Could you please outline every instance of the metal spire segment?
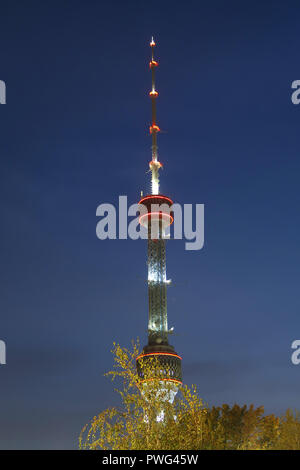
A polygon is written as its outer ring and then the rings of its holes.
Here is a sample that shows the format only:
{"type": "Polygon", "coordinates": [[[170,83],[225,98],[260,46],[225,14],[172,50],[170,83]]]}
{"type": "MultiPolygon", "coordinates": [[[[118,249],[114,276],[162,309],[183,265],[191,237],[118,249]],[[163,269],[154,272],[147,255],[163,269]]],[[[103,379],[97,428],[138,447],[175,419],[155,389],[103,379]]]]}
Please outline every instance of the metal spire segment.
{"type": "Polygon", "coordinates": [[[152,159],[149,165],[152,175],[152,194],[159,194],[159,170],[162,166],[158,159],[158,153],[157,138],[157,134],[160,130],[156,122],[156,100],[158,93],[155,88],[155,69],[158,65],[158,63],[154,58],[154,52],[155,42],[153,36],[150,43],[151,51],[151,56],[150,67],[152,75],[152,89],[149,94],[151,99],[152,105],[152,123],[150,127],[150,133],[152,136],[152,159]]]}

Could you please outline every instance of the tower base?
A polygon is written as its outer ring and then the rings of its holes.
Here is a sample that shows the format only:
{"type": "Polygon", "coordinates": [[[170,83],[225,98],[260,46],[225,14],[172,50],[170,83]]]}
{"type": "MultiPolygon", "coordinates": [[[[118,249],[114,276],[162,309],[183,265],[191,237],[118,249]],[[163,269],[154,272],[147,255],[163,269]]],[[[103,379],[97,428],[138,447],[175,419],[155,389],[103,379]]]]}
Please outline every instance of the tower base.
{"type": "Polygon", "coordinates": [[[143,352],[137,358],[137,371],[139,376],[142,381],[146,381],[155,379],[159,379],[161,381],[167,381],[182,384],[181,363],[182,358],[176,353],[172,345],[166,344],[158,344],[156,345],[147,345],[143,348],[143,352]]]}

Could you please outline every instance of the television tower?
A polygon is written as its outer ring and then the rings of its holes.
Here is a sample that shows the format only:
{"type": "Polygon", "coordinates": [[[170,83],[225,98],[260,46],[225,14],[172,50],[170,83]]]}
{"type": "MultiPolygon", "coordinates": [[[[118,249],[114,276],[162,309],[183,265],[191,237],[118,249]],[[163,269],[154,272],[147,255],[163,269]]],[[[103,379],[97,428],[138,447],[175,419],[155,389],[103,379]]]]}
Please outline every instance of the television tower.
{"type": "Polygon", "coordinates": [[[168,336],[171,331],[168,327],[167,314],[167,287],[170,282],[166,277],[166,257],[165,240],[166,228],[172,224],[174,215],[171,208],[173,201],[168,197],[159,193],[159,171],[162,165],[158,158],[157,136],[160,130],[157,123],[156,110],[156,102],[158,95],[155,86],[155,73],[158,63],[154,57],[154,49],[156,45],[153,38],[150,43],[151,53],[150,69],[152,76],[152,88],[149,94],[151,99],[152,109],[152,122],[150,128],[150,134],[152,138],[152,158],[149,164],[151,175],[151,194],[142,197],[139,203],[144,208],[140,217],[140,224],[148,229],[148,294],[149,306],[148,329],[148,344],[143,348],[143,352],[137,357],[137,370],[141,379],[145,379],[143,372],[143,367],[151,357],[156,357],[156,362],[159,366],[154,373],[155,378],[172,383],[173,388],[172,401],[182,380],[181,369],[181,358],[175,351],[168,341],[168,336]]]}

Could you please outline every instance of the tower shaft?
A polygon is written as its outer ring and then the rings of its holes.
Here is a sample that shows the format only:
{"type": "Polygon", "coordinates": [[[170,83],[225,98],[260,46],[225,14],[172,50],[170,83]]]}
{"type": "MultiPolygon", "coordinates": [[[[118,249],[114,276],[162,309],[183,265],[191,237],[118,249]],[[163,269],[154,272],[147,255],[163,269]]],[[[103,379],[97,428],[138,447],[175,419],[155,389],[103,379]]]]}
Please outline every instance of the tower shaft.
{"type": "MultiPolygon", "coordinates": [[[[151,233],[148,236],[148,288],[149,310],[148,333],[148,340],[149,344],[168,344],[168,333],[167,310],[167,296],[166,273],[166,257],[165,240],[161,237],[156,240],[151,239],[151,233]]],[[[151,224],[149,224],[148,231],[151,231],[151,224]]]]}

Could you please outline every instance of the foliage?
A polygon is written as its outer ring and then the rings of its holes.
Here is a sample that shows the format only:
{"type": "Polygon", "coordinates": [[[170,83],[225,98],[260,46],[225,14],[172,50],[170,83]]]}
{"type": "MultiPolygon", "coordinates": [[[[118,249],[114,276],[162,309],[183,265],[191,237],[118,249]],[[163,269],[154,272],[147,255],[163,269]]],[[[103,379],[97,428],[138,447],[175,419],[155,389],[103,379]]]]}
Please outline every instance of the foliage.
{"type": "Polygon", "coordinates": [[[230,405],[224,404],[220,407],[207,407],[199,397],[195,386],[180,385],[178,395],[172,404],[168,399],[174,391],[174,383],[153,378],[152,372],[157,366],[155,358],[145,366],[144,375],[152,380],[141,381],[136,370],[136,359],[140,353],[139,343],[133,343],[131,350],[114,343],[112,352],[114,357],[114,369],[106,374],[114,381],[119,378],[122,384],[116,391],[120,394],[122,405],[120,409],[115,407],[103,411],[92,419],[82,430],[79,439],[79,448],[85,449],[124,450],[182,450],[227,449],[248,450],[258,449],[262,450],[273,449],[300,449],[300,413],[288,410],[282,418],[272,414],[264,415],[264,407],[230,405]]]}

